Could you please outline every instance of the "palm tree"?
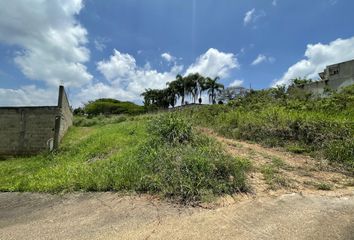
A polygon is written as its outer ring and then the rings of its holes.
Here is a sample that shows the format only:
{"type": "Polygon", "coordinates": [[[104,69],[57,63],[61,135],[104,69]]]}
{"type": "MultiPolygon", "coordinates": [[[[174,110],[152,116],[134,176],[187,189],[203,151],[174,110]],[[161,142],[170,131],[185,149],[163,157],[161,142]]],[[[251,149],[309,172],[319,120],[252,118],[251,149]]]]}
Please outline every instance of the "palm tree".
{"type": "Polygon", "coordinates": [[[215,77],[214,79],[207,77],[205,86],[208,91],[209,95],[209,101],[213,104],[217,103],[216,102],[216,97],[217,93],[224,89],[224,85],[220,83],[216,82],[220,79],[219,77],[215,77]]]}
{"type": "Polygon", "coordinates": [[[199,101],[200,105],[202,101],[202,95],[203,91],[207,90],[206,85],[206,78],[200,75],[199,76],[199,77],[197,81],[199,90],[199,101]]]}
{"type": "Polygon", "coordinates": [[[168,82],[167,85],[168,86],[165,93],[166,93],[166,96],[170,105],[173,107],[176,105],[177,99],[179,95],[178,90],[178,85],[177,81],[171,81],[173,82],[168,82]]]}
{"type": "Polygon", "coordinates": [[[147,106],[156,104],[158,101],[159,96],[158,95],[158,90],[156,89],[145,89],[145,92],[140,95],[144,97],[144,105],[147,106]]]}
{"type": "Polygon", "coordinates": [[[196,102],[196,99],[198,95],[198,83],[197,81],[200,75],[197,73],[193,74],[189,74],[186,78],[185,76],[186,91],[189,96],[190,94],[192,98],[194,103],[196,102]]]}
{"type": "Polygon", "coordinates": [[[174,86],[178,95],[181,99],[181,105],[184,105],[185,101],[186,87],[186,79],[179,74],[176,76],[176,80],[172,82],[176,82],[174,84],[174,86]]]}

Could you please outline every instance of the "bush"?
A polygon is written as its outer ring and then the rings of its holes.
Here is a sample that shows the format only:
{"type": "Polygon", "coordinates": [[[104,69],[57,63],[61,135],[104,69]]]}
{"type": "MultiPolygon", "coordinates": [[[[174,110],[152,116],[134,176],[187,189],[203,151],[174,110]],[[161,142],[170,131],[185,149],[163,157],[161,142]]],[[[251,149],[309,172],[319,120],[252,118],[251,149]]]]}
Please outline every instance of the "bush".
{"type": "Polygon", "coordinates": [[[149,122],[148,129],[149,133],[159,138],[164,142],[172,144],[177,143],[184,143],[189,142],[193,139],[193,134],[192,125],[183,118],[174,113],[166,113],[168,114],[163,114],[157,117],[149,122]]]}
{"type": "Polygon", "coordinates": [[[145,112],[144,107],[135,104],[131,102],[123,102],[118,100],[112,99],[97,99],[99,100],[92,101],[86,104],[84,108],[84,112],[89,115],[95,115],[103,114],[107,115],[114,114],[124,114],[133,115],[140,114],[145,112]]]}
{"type": "Polygon", "coordinates": [[[142,149],[138,156],[140,165],[144,166],[144,170],[141,175],[142,179],[141,183],[138,187],[139,191],[147,192],[160,193],[166,197],[173,198],[183,203],[207,200],[215,196],[225,194],[232,194],[239,191],[247,191],[246,178],[245,172],[249,169],[249,162],[239,158],[233,158],[223,152],[221,146],[213,140],[203,136],[196,136],[192,142],[188,144],[176,144],[172,146],[168,143],[156,141],[149,141],[142,149]]]}

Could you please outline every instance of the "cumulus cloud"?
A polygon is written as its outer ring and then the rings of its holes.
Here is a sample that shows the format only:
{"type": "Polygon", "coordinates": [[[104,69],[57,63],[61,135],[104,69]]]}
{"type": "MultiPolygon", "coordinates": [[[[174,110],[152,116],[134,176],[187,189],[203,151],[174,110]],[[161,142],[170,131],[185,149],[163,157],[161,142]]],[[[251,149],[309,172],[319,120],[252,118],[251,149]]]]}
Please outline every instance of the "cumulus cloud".
{"type": "Polygon", "coordinates": [[[243,20],[245,26],[251,24],[251,23],[255,23],[258,19],[265,16],[266,15],[264,11],[258,11],[254,8],[251,10],[246,12],[243,20]]]}
{"type": "Polygon", "coordinates": [[[175,57],[170,54],[166,52],[166,53],[161,54],[161,56],[165,61],[170,62],[175,61],[175,57]]]}
{"type": "Polygon", "coordinates": [[[70,86],[78,87],[88,83],[92,80],[92,75],[88,72],[84,63],[89,60],[90,52],[85,46],[88,42],[86,29],[78,23],[75,17],[81,10],[83,6],[82,0],[53,0],[49,1],[35,0],[28,1],[24,0],[18,0],[16,1],[0,1],[0,42],[20,47],[20,50],[16,52],[14,61],[24,75],[30,79],[43,81],[48,86],[56,86],[63,84],[70,86]]]}
{"type": "Polygon", "coordinates": [[[333,41],[328,44],[324,44],[320,43],[307,45],[307,48],[305,52],[305,58],[299,61],[290,67],[288,69],[283,75],[280,79],[275,80],[272,85],[274,86],[279,85],[288,85],[292,79],[299,77],[304,77],[309,78],[318,79],[318,74],[324,70],[326,66],[337,63],[353,59],[354,57],[354,37],[346,39],[338,39],[333,41]]]}
{"type": "Polygon", "coordinates": [[[49,89],[38,88],[32,84],[28,86],[24,86],[19,89],[10,89],[0,88],[0,106],[40,106],[46,106],[51,105],[55,106],[57,103],[58,89],[53,88],[49,89]]]}
{"type": "Polygon", "coordinates": [[[276,60],[272,57],[268,57],[262,54],[259,54],[257,57],[257,58],[250,64],[254,66],[260,64],[264,62],[269,62],[271,63],[275,61],[276,60]]]}
{"type": "Polygon", "coordinates": [[[242,80],[235,80],[229,84],[229,87],[238,87],[242,86],[242,85],[244,81],[242,80]]]}
{"type": "MultiPolygon", "coordinates": [[[[175,79],[177,74],[183,74],[183,66],[175,64],[167,72],[160,72],[154,69],[148,64],[142,67],[138,66],[135,58],[131,55],[114,49],[113,54],[107,59],[97,62],[97,69],[106,79],[107,83],[101,82],[89,85],[81,90],[74,99],[74,105],[79,105],[91,99],[106,97],[117,98],[117,99],[133,101],[138,103],[142,103],[142,99],[140,95],[146,88],[159,89],[166,87],[166,83],[175,79]]],[[[221,52],[216,49],[211,48],[205,53],[198,57],[194,63],[190,65],[184,73],[184,75],[197,72],[203,75],[213,77],[219,76],[226,77],[231,70],[239,67],[238,61],[234,54],[221,52]]]]}
{"type": "Polygon", "coordinates": [[[199,73],[205,76],[211,77],[215,77],[217,76],[222,78],[227,77],[232,69],[238,69],[239,65],[238,61],[236,57],[233,53],[225,53],[211,47],[207,52],[198,57],[195,63],[188,67],[185,74],[194,73],[199,73]]]}
{"type": "Polygon", "coordinates": [[[89,96],[90,98],[97,97],[114,97],[120,99],[128,100],[137,102],[141,99],[140,95],[146,88],[162,88],[166,87],[166,83],[175,79],[176,75],[180,73],[183,69],[183,66],[177,65],[172,66],[170,70],[166,72],[160,72],[151,68],[150,64],[146,65],[143,67],[138,66],[134,57],[129,54],[122,53],[115,49],[109,59],[101,61],[97,63],[97,69],[107,80],[109,84],[99,83],[93,84],[82,90],[79,96],[81,99],[85,100],[85,96],[89,96]],[[95,90],[94,96],[85,93],[92,91],[90,90],[95,90]]]}

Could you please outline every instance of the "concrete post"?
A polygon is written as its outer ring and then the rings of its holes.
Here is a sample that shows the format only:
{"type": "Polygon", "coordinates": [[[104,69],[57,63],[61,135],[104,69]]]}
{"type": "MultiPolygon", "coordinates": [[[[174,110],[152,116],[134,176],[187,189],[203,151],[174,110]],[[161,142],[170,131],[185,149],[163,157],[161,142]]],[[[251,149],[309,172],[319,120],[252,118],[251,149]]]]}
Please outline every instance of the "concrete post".
{"type": "Polygon", "coordinates": [[[65,93],[64,88],[64,86],[59,86],[58,106],[58,113],[56,117],[55,118],[54,138],[53,145],[53,150],[55,150],[59,149],[60,135],[61,117],[61,110],[63,103],[63,98],[65,93]]]}

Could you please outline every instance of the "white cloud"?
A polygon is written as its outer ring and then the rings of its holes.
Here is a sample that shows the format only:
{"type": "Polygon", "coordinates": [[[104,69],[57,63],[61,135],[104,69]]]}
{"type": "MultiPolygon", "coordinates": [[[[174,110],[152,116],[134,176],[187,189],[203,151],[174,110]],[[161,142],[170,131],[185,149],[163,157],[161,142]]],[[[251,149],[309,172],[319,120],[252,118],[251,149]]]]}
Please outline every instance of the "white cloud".
{"type": "Polygon", "coordinates": [[[161,57],[168,62],[176,61],[175,60],[176,58],[170,54],[166,52],[166,53],[161,54],[161,57]]]}
{"type": "MultiPolygon", "coordinates": [[[[175,79],[177,74],[181,74],[183,70],[183,66],[174,64],[168,72],[159,72],[151,67],[149,63],[142,67],[138,66],[134,57],[129,54],[122,53],[115,49],[109,59],[98,62],[96,68],[100,71],[109,83],[101,83],[91,84],[86,87],[77,95],[73,101],[76,106],[93,99],[105,97],[109,97],[114,98],[142,103],[142,99],[140,95],[146,88],[159,89],[166,87],[166,83],[175,79]]],[[[236,58],[233,53],[224,53],[212,48],[205,53],[198,57],[195,62],[186,70],[185,74],[198,72],[206,76],[214,77],[218,76],[222,77],[226,77],[231,70],[240,67],[236,58]]]]}
{"type": "Polygon", "coordinates": [[[239,65],[238,61],[236,57],[233,53],[225,53],[211,47],[207,52],[198,57],[195,63],[194,63],[187,69],[186,74],[193,73],[199,73],[205,76],[211,77],[215,77],[217,76],[222,78],[227,77],[232,69],[238,69],[239,65]]]}
{"type": "Polygon", "coordinates": [[[305,59],[303,59],[293,65],[285,72],[281,78],[274,81],[273,86],[286,84],[285,85],[289,84],[292,79],[299,77],[305,77],[309,78],[318,79],[318,74],[324,70],[327,65],[329,65],[345,61],[350,60],[354,58],[354,37],[346,39],[338,39],[327,44],[318,43],[313,45],[314,44],[308,44],[305,54],[305,59]]]}
{"type": "Polygon", "coordinates": [[[46,106],[50,105],[54,106],[57,104],[58,90],[53,88],[45,89],[38,88],[33,85],[28,86],[24,86],[19,89],[8,89],[0,88],[0,106],[46,106]]]}
{"type": "Polygon", "coordinates": [[[273,6],[277,6],[277,0],[273,0],[272,3],[273,6]]]}
{"type": "Polygon", "coordinates": [[[90,85],[79,94],[79,98],[85,100],[85,95],[91,99],[97,97],[114,97],[122,100],[126,100],[138,102],[141,100],[140,94],[147,88],[162,88],[166,87],[166,83],[175,79],[176,75],[180,73],[183,69],[183,66],[175,65],[167,72],[159,72],[151,68],[150,64],[148,63],[143,67],[138,66],[134,57],[128,54],[122,53],[115,49],[112,56],[107,60],[103,60],[97,63],[97,70],[102,73],[109,83],[109,84],[99,83],[90,85]],[[94,90],[94,95],[86,94],[86,93],[91,91],[94,90]]]}
{"type": "Polygon", "coordinates": [[[242,85],[244,81],[242,80],[235,80],[229,84],[229,87],[238,87],[242,86],[242,85]]]}
{"type": "Polygon", "coordinates": [[[252,20],[254,16],[255,10],[255,8],[253,8],[253,9],[247,12],[246,13],[244,19],[244,23],[245,25],[249,24],[252,20]]]}
{"type": "Polygon", "coordinates": [[[84,63],[89,60],[90,50],[84,46],[88,43],[86,29],[79,24],[75,17],[81,10],[83,6],[82,0],[53,0],[49,1],[35,0],[28,1],[24,0],[18,0],[16,1],[0,1],[0,42],[11,45],[19,46],[22,49],[16,53],[14,61],[26,77],[35,80],[39,80],[44,82],[49,86],[57,86],[61,83],[70,86],[78,87],[88,83],[92,80],[92,75],[88,72],[84,63]]]}
{"type": "Polygon", "coordinates": [[[276,59],[272,57],[268,57],[262,54],[259,54],[257,57],[251,64],[253,66],[260,64],[264,62],[268,62],[273,63],[275,60],[276,59]]]}
{"type": "Polygon", "coordinates": [[[267,57],[265,55],[259,54],[261,55],[258,55],[256,59],[253,61],[251,65],[257,65],[267,60],[267,57]]]}
{"type": "Polygon", "coordinates": [[[245,26],[251,24],[249,23],[254,23],[260,18],[265,16],[266,15],[264,11],[263,10],[259,11],[258,11],[254,8],[251,10],[246,12],[245,15],[244,19],[243,20],[245,26]]]}
{"type": "MultiPolygon", "coordinates": [[[[133,56],[114,49],[113,54],[108,58],[101,61],[97,62],[97,70],[103,75],[107,82],[91,82],[76,90],[77,94],[70,96],[71,104],[76,107],[90,100],[101,98],[115,98],[120,100],[131,101],[141,104],[142,100],[141,93],[148,88],[158,89],[165,88],[167,82],[174,80],[177,74],[187,74],[195,71],[207,76],[213,77],[217,76],[226,77],[231,70],[239,67],[236,57],[231,53],[224,53],[214,49],[210,49],[199,57],[196,60],[188,69],[187,71],[183,71],[183,66],[175,64],[166,72],[160,72],[153,68],[148,61],[145,65],[139,66],[133,56]]],[[[0,89],[0,102],[4,105],[55,105],[57,98],[57,88],[53,87],[44,89],[31,86],[29,87],[23,87],[19,89],[0,89]]]]}

